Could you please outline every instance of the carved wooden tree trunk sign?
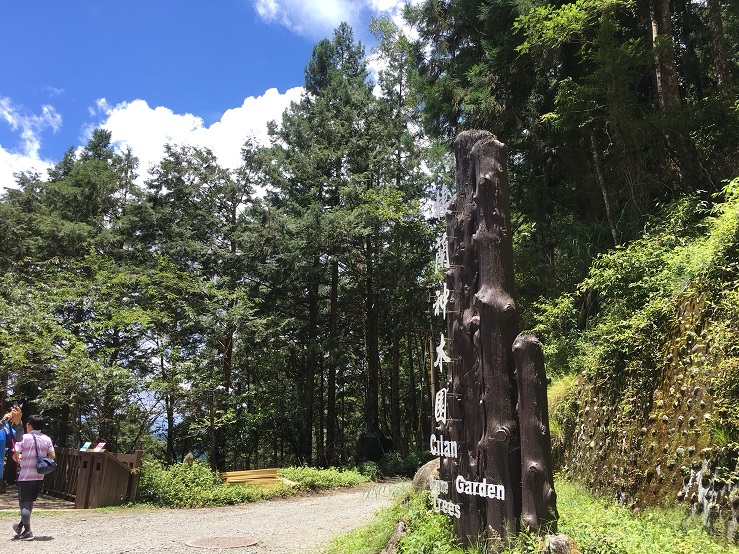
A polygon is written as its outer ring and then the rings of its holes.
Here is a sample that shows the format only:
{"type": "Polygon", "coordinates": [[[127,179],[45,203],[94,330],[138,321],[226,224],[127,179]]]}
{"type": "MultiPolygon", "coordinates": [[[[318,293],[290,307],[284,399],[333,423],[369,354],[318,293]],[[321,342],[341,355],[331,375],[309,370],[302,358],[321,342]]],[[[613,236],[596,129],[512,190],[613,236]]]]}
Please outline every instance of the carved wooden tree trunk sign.
{"type": "Polygon", "coordinates": [[[497,539],[518,531],[521,525],[535,529],[556,523],[556,497],[554,492],[543,358],[539,342],[531,335],[518,336],[518,316],[514,296],[513,254],[506,168],[506,147],[487,131],[468,131],[460,134],[455,141],[456,171],[456,194],[452,197],[446,216],[449,257],[446,284],[449,294],[447,306],[447,365],[446,386],[437,393],[435,415],[438,426],[431,440],[431,451],[441,457],[440,480],[431,482],[435,509],[453,516],[457,534],[465,544],[473,544],[482,539],[497,539]]]}

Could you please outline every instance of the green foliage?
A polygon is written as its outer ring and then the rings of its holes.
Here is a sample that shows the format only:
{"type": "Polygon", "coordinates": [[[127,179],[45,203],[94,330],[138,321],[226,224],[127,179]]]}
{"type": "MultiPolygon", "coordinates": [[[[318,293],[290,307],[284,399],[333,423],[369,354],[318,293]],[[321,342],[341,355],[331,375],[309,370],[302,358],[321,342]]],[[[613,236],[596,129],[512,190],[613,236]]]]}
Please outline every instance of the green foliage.
{"type": "Polygon", "coordinates": [[[260,490],[254,487],[236,486],[226,487],[218,474],[212,471],[207,464],[199,460],[188,463],[175,464],[165,469],[157,462],[148,459],[142,468],[138,501],[164,507],[177,508],[191,508],[237,504],[264,499],[266,495],[260,490]]]}
{"type": "Polygon", "coordinates": [[[524,31],[528,38],[516,48],[519,52],[528,53],[533,49],[554,48],[558,47],[565,43],[581,40],[588,25],[592,25],[594,20],[598,19],[604,11],[620,8],[633,9],[633,0],[577,0],[556,7],[550,4],[532,6],[530,10],[518,18],[512,28],[516,31],[524,31]]]}
{"type": "Polygon", "coordinates": [[[587,492],[583,486],[567,481],[559,481],[556,485],[558,495],[559,531],[572,537],[584,553],[607,554],[649,554],[655,552],[682,554],[697,552],[709,554],[739,552],[739,547],[721,544],[713,540],[700,526],[700,520],[688,520],[683,509],[664,510],[650,509],[633,514],[628,508],[598,499],[587,492]]]}
{"type": "Polygon", "coordinates": [[[548,386],[548,402],[549,422],[553,462],[555,467],[559,467],[565,450],[569,445],[574,435],[577,412],[578,392],[574,375],[570,374],[559,377],[548,386]]]}
{"type": "MultiPolygon", "coordinates": [[[[636,513],[612,501],[594,497],[581,485],[565,480],[556,480],[559,516],[558,533],[568,535],[582,554],[690,554],[699,552],[703,554],[739,554],[739,548],[716,541],[701,528],[699,520],[688,520],[683,510],[648,509],[636,513]]],[[[399,544],[398,554],[479,554],[490,551],[484,541],[469,549],[462,549],[455,539],[450,518],[431,510],[428,491],[412,490],[398,498],[392,506],[379,512],[376,520],[369,526],[334,540],[324,554],[345,552],[374,554],[385,546],[397,522],[404,521],[408,531],[399,544]]],[[[507,539],[493,548],[499,554],[537,554],[542,552],[542,539],[534,534],[524,532],[507,539]]]]}
{"type": "Polygon", "coordinates": [[[287,496],[302,491],[315,491],[357,486],[367,482],[368,478],[353,469],[320,469],[304,467],[291,467],[278,469],[278,475],[298,484],[298,488],[285,484],[279,484],[269,490],[251,486],[226,486],[218,473],[211,470],[208,464],[201,460],[180,463],[165,467],[150,457],[145,459],[141,472],[138,501],[164,507],[177,508],[189,508],[230,505],[251,502],[279,496],[287,496]]]}
{"type": "Polygon", "coordinates": [[[278,471],[279,475],[291,481],[298,483],[303,490],[326,490],[339,488],[356,486],[368,482],[369,478],[356,469],[345,469],[335,468],[321,469],[304,466],[302,467],[293,467],[283,468],[278,471]]]}
{"type": "Polygon", "coordinates": [[[422,452],[411,450],[405,457],[398,452],[389,452],[382,457],[377,465],[382,476],[389,477],[412,477],[415,473],[423,464],[431,459],[429,452],[422,452]]]}
{"type": "Polygon", "coordinates": [[[566,294],[548,301],[542,299],[533,305],[533,310],[536,315],[536,324],[532,331],[542,343],[544,355],[547,362],[547,374],[551,377],[564,375],[573,372],[573,362],[580,347],[581,333],[577,326],[577,312],[573,296],[566,294]]]}
{"type": "Polygon", "coordinates": [[[372,461],[366,461],[361,463],[358,469],[360,473],[372,481],[378,481],[382,480],[383,476],[379,466],[376,462],[372,461]]]}
{"type": "Polygon", "coordinates": [[[673,316],[674,299],[690,285],[700,283],[700,287],[715,287],[719,300],[717,308],[726,312],[722,319],[732,321],[733,317],[726,317],[733,309],[732,287],[726,287],[726,278],[736,279],[735,255],[739,244],[739,218],[733,184],[725,188],[726,201],[716,206],[709,218],[704,205],[697,199],[687,198],[670,205],[663,216],[648,226],[642,237],[596,258],[588,275],[580,284],[578,296],[567,295],[537,304],[537,324],[534,329],[543,338],[553,375],[582,370],[613,391],[628,385],[644,392],[653,390],[648,385],[657,377],[661,362],[662,342],[656,339],[668,329],[673,316]],[[596,306],[584,321],[584,329],[580,327],[575,300],[582,302],[588,295],[596,306]]]}
{"type": "Polygon", "coordinates": [[[429,494],[425,491],[408,490],[396,498],[391,507],[379,511],[375,520],[370,525],[333,540],[323,554],[335,554],[351,552],[353,554],[375,554],[386,546],[397,523],[403,521],[408,527],[408,533],[400,540],[398,552],[404,554],[462,554],[462,550],[454,546],[453,531],[450,518],[433,512],[430,508],[429,494]]]}

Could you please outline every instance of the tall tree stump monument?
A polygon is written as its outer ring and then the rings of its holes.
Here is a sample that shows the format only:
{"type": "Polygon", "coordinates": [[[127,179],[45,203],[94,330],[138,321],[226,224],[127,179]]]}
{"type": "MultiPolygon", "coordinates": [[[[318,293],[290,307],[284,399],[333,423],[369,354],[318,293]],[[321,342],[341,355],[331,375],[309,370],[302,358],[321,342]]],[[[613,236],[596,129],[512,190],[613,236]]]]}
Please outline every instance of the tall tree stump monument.
{"type": "Polygon", "coordinates": [[[532,334],[520,335],[514,292],[513,254],[506,166],[506,147],[488,131],[465,131],[455,139],[456,191],[446,212],[449,264],[445,277],[449,296],[447,307],[447,375],[441,375],[447,385],[436,394],[435,417],[438,424],[432,436],[431,451],[440,455],[440,479],[431,483],[435,509],[453,516],[457,536],[468,546],[482,539],[499,539],[523,529],[551,529],[557,524],[556,497],[553,485],[551,451],[546,394],[547,382],[541,345],[532,334]]]}

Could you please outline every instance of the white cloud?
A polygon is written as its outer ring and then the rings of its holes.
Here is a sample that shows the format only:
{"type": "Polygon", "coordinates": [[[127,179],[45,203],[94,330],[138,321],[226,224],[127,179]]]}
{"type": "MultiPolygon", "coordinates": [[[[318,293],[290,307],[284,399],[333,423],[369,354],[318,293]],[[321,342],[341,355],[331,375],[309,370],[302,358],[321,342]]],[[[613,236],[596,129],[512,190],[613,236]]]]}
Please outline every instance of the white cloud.
{"type": "Polygon", "coordinates": [[[369,0],[368,4],[370,8],[374,13],[387,14],[395,16],[401,13],[404,6],[409,3],[414,4],[418,4],[422,0],[369,0]]]}
{"type": "Polygon", "coordinates": [[[8,97],[0,97],[0,121],[8,124],[13,132],[18,134],[20,142],[18,147],[12,148],[0,145],[0,191],[5,188],[15,187],[15,179],[12,174],[29,171],[37,172],[45,176],[46,170],[54,164],[50,161],[42,159],[39,154],[41,146],[41,135],[49,129],[56,133],[62,126],[62,117],[51,105],[43,105],[40,114],[34,114],[29,112],[22,107],[14,105],[8,97]]]}
{"type": "Polygon", "coordinates": [[[266,22],[280,24],[301,35],[317,38],[329,35],[334,28],[344,21],[354,25],[359,19],[359,14],[367,4],[363,1],[329,0],[254,0],[254,8],[258,15],[266,22]]]}
{"type": "Polygon", "coordinates": [[[0,145],[0,195],[5,189],[18,188],[14,174],[27,172],[36,173],[43,179],[46,177],[47,170],[55,164],[51,160],[46,160],[7,150],[0,145]]]}
{"type": "Polygon", "coordinates": [[[95,126],[111,130],[112,140],[119,148],[131,147],[132,153],[140,159],[139,173],[143,177],[152,164],[156,164],[162,158],[165,143],[183,144],[210,148],[224,167],[234,169],[240,164],[240,151],[247,137],[253,136],[259,144],[268,143],[267,123],[272,120],[280,122],[282,114],[292,101],[299,100],[303,89],[298,87],[287,90],[283,95],[273,88],[258,97],[247,97],[240,107],[227,110],[218,121],[206,128],[202,118],[189,114],[177,114],[167,107],[150,107],[146,101],[140,99],[111,106],[105,99],[99,100],[95,111],[104,117],[95,126]]]}
{"type": "MultiPolygon", "coordinates": [[[[247,137],[252,137],[260,144],[268,144],[267,123],[273,120],[280,122],[282,114],[292,101],[299,101],[303,90],[300,86],[281,93],[272,87],[259,97],[247,97],[240,107],[228,109],[218,121],[206,127],[202,118],[191,114],[178,114],[165,107],[150,107],[146,101],[139,99],[112,105],[102,98],[88,112],[97,120],[85,129],[79,143],[86,144],[94,128],[101,127],[111,131],[112,140],[119,149],[130,148],[140,161],[139,171],[140,179],[146,179],[149,168],[160,161],[166,144],[185,144],[212,149],[222,166],[232,169],[241,164],[241,149],[247,137]]],[[[61,127],[61,116],[50,106],[44,106],[40,115],[25,113],[7,98],[0,97],[0,122],[5,121],[20,137],[20,146],[13,150],[0,146],[0,190],[15,187],[14,172],[37,171],[44,180],[47,171],[56,162],[40,158],[41,133],[50,128],[55,131],[61,127]]]]}
{"type": "Polygon", "coordinates": [[[334,29],[342,22],[348,22],[359,36],[364,36],[367,30],[366,26],[371,15],[380,16],[386,15],[403,28],[402,11],[406,4],[418,4],[423,0],[253,0],[253,5],[256,12],[265,22],[279,24],[298,34],[314,38],[330,37],[334,29]]]}

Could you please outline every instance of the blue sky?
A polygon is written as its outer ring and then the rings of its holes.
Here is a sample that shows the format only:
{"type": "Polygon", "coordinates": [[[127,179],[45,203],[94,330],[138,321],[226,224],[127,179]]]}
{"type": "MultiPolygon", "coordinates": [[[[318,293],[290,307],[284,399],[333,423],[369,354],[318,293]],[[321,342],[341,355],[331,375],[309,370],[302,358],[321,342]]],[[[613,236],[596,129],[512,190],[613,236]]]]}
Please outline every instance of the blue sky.
{"type": "Polygon", "coordinates": [[[141,161],[140,174],[160,158],[164,142],[210,147],[225,167],[236,167],[242,142],[250,133],[260,140],[266,140],[266,121],[278,119],[291,100],[299,99],[305,71],[314,44],[331,34],[340,21],[348,21],[368,51],[372,41],[368,28],[371,16],[388,15],[397,19],[403,0],[130,0],[115,2],[96,0],[20,0],[0,3],[0,191],[14,185],[13,172],[35,170],[45,178],[47,168],[59,160],[68,147],[84,145],[94,127],[108,128],[117,146],[130,146],[141,161]]]}

